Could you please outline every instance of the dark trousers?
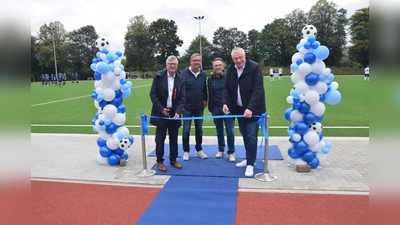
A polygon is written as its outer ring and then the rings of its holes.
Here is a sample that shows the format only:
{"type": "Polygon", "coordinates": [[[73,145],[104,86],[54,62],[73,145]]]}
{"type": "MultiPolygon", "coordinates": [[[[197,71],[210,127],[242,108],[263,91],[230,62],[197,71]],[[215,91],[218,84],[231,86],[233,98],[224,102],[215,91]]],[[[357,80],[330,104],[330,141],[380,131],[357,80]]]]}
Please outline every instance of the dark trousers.
{"type": "Polygon", "coordinates": [[[170,153],[169,158],[171,162],[176,160],[176,159],[178,155],[178,141],[177,143],[178,136],[178,132],[179,128],[178,121],[170,120],[171,121],[167,121],[167,126],[161,127],[157,127],[156,130],[155,140],[156,144],[156,151],[157,163],[163,162],[165,160],[163,159],[164,153],[164,147],[166,136],[167,131],[168,131],[169,139],[170,153]]]}
{"type": "MultiPolygon", "coordinates": [[[[257,118],[238,118],[238,121],[239,129],[242,135],[245,147],[246,153],[247,166],[248,165],[254,165],[256,159],[257,153],[257,143],[259,126],[257,118]]],[[[236,113],[238,115],[243,115],[245,110],[245,108],[243,107],[239,107],[238,105],[236,113]]]]}

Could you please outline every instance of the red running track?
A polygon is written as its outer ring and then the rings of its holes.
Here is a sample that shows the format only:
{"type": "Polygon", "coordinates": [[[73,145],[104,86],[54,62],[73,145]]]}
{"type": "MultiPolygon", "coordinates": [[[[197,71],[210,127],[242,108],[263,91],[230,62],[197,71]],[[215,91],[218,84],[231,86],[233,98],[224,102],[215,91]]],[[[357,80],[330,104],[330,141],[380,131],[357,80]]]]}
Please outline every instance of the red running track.
{"type": "MultiPolygon", "coordinates": [[[[76,225],[83,224],[135,224],[146,209],[161,189],[157,188],[75,183],[40,181],[31,181],[31,212],[32,224],[44,225],[49,224],[72,224],[76,225]]],[[[236,216],[236,224],[240,225],[275,224],[341,224],[369,224],[369,195],[324,194],[245,192],[238,192],[236,216]]]]}

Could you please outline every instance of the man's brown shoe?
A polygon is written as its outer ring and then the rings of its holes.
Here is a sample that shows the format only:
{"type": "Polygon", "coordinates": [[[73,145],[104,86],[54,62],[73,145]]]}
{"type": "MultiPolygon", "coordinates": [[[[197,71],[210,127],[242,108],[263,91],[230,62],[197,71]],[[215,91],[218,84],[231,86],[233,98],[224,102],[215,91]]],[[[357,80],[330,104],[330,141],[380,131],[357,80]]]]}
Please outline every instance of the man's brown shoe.
{"type": "Polygon", "coordinates": [[[170,164],[171,165],[176,168],[180,169],[183,167],[176,161],[171,161],[170,164]]]}
{"type": "Polygon", "coordinates": [[[166,168],[163,163],[158,163],[158,170],[162,171],[163,172],[167,171],[166,170],[166,168]]]}

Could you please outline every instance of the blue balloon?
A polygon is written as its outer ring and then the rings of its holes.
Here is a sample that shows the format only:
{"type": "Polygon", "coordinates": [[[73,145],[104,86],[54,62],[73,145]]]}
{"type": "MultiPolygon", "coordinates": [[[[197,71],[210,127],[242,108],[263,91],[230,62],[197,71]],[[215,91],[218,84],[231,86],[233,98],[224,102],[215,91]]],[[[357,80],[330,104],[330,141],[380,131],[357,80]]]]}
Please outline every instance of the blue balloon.
{"type": "Polygon", "coordinates": [[[120,133],[118,135],[118,139],[121,140],[124,138],[124,134],[120,133]]]}
{"type": "Polygon", "coordinates": [[[298,69],[298,65],[294,63],[293,62],[290,66],[291,70],[296,71],[298,69]]]}
{"type": "Polygon", "coordinates": [[[304,62],[303,61],[302,59],[297,59],[296,62],[297,65],[299,65],[304,62]]]}
{"type": "Polygon", "coordinates": [[[108,64],[104,62],[99,62],[97,65],[97,71],[102,74],[106,74],[109,70],[108,64]]]}
{"type": "Polygon", "coordinates": [[[309,43],[314,43],[316,39],[314,35],[309,35],[307,39],[309,43]]]}
{"type": "Polygon", "coordinates": [[[295,142],[291,136],[289,139],[289,141],[290,143],[294,143],[295,142]]]}
{"type": "Polygon", "coordinates": [[[300,103],[300,97],[298,96],[294,96],[293,98],[293,102],[296,103],[300,103]]]}
{"type": "Polygon", "coordinates": [[[120,113],[125,113],[126,109],[125,105],[121,104],[117,107],[117,112],[120,113]]]}
{"type": "Polygon", "coordinates": [[[114,123],[110,123],[112,124],[106,125],[106,130],[105,128],[106,133],[111,134],[115,133],[117,129],[117,127],[114,123]]]}
{"type": "Polygon", "coordinates": [[[311,46],[312,49],[317,49],[320,45],[321,44],[317,41],[316,41],[312,43],[311,46]]]}
{"type": "Polygon", "coordinates": [[[94,127],[96,119],[92,119],[91,123],[94,127]]]}
{"type": "Polygon", "coordinates": [[[306,53],[304,56],[304,61],[310,64],[314,63],[316,59],[316,56],[312,53],[306,53]]]}
{"type": "Polygon", "coordinates": [[[97,64],[96,63],[92,63],[90,66],[90,68],[94,71],[96,71],[96,66],[97,64]]]}
{"type": "Polygon", "coordinates": [[[107,54],[108,54],[109,51],[105,48],[103,48],[102,53],[107,54]]]}
{"type": "Polygon", "coordinates": [[[114,71],[115,67],[116,66],[112,63],[109,63],[108,66],[109,67],[109,71],[114,71]]]}
{"type": "Polygon", "coordinates": [[[321,151],[323,152],[321,153],[328,154],[330,150],[328,149],[330,148],[324,147],[324,149],[323,147],[321,151]]]}
{"type": "Polygon", "coordinates": [[[115,94],[116,98],[120,98],[122,95],[122,94],[121,90],[117,90],[116,92],[115,90],[115,94]]]}
{"type": "Polygon", "coordinates": [[[304,45],[305,50],[306,49],[310,49],[311,48],[311,44],[309,42],[305,42],[304,45]]]}
{"type": "Polygon", "coordinates": [[[294,128],[295,132],[301,135],[303,135],[309,131],[309,128],[307,124],[305,123],[300,121],[300,122],[295,123],[294,128]]]}
{"type": "Polygon", "coordinates": [[[101,73],[100,73],[96,71],[94,74],[95,81],[96,80],[101,80],[101,73]]]}
{"type": "Polygon", "coordinates": [[[332,147],[332,143],[328,141],[325,142],[325,147],[330,148],[332,147]]]}
{"type": "Polygon", "coordinates": [[[320,95],[319,102],[321,102],[325,101],[325,94],[321,94],[323,95],[320,95]]]}
{"type": "Polygon", "coordinates": [[[113,54],[109,53],[106,55],[106,57],[111,63],[113,60],[113,54]]]}
{"type": "Polygon", "coordinates": [[[326,76],[326,80],[330,82],[334,80],[334,75],[332,74],[330,74],[326,76]]]}
{"type": "Polygon", "coordinates": [[[116,166],[120,164],[120,156],[116,154],[111,154],[108,158],[108,163],[112,166],[116,166]]]}
{"type": "Polygon", "coordinates": [[[123,100],[122,97],[116,97],[109,103],[117,107],[121,104],[123,100]]]}
{"type": "Polygon", "coordinates": [[[97,94],[96,93],[92,93],[91,97],[94,99],[97,99],[97,94]]]}
{"type": "Polygon", "coordinates": [[[125,79],[121,79],[120,82],[121,85],[123,85],[127,82],[126,81],[125,79]]]}
{"type": "Polygon", "coordinates": [[[123,92],[122,97],[122,98],[126,98],[130,96],[131,94],[131,89],[129,89],[125,92],[123,92]]]}
{"type": "Polygon", "coordinates": [[[104,146],[102,146],[101,148],[100,146],[99,154],[103,157],[107,157],[111,155],[112,153],[112,152],[108,147],[104,146]]]}
{"type": "Polygon", "coordinates": [[[305,81],[309,86],[315,86],[319,81],[319,75],[315,73],[311,73],[307,75],[306,74],[305,81]]]}
{"type": "Polygon", "coordinates": [[[119,67],[121,70],[122,72],[124,70],[124,66],[122,65],[119,66],[119,67]]]}
{"type": "Polygon", "coordinates": [[[98,132],[95,125],[94,127],[93,125],[92,129],[94,132],[98,132]]]}
{"type": "Polygon", "coordinates": [[[320,124],[323,120],[324,116],[322,115],[320,116],[316,116],[316,122],[320,122],[320,124]]]}
{"type": "Polygon", "coordinates": [[[287,121],[291,122],[290,115],[293,110],[292,108],[287,108],[289,109],[286,109],[284,113],[284,117],[287,121]]]}
{"type": "Polygon", "coordinates": [[[104,121],[102,120],[100,121],[99,122],[100,127],[101,126],[104,125],[104,121]]]}
{"type": "Polygon", "coordinates": [[[314,169],[318,167],[320,163],[318,158],[316,157],[314,157],[310,163],[307,163],[310,165],[311,169],[314,169]]]}
{"type": "Polygon", "coordinates": [[[311,112],[308,112],[304,114],[303,117],[303,121],[307,124],[311,124],[315,122],[316,122],[316,118],[315,114],[311,112]]]}
{"type": "Polygon", "coordinates": [[[300,43],[296,45],[296,48],[299,52],[300,48],[304,45],[300,43]]]}
{"type": "Polygon", "coordinates": [[[122,53],[119,51],[117,51],[116,54],[119,58],[120,57],[122,56],[122,53]]]}
{"type": "Polygon", "coordinates": [[[300,103],[293,103],[292,106],[293,111],[294,110],[298,110],[300,106],[300,103]]]}
{"type": "Polygon", "coordinates": [[[298,111],[302,113],[306,113],[309,112],[310,108],[310,105],[305,102],[301,102],[300,104],[300,108],[299,106],[298,111]]]}
{"type": "Polygon", "coordinates": [[[300,154],[301,154],[307,151],[308,149],[308,144],[302,140],[298,141],[300,142],[295,142],[293,148],[294,146],[295,151],[299,153],[300,154]]]}
{"type": "MultiPolygon", "coordinates": [[[[104,140],[99,137],[97,140],[97,145],[100,147],[106,146],[106,140],[104,140]]],[[[106,157],[105,155],[104,157],[106,157]]]]}
{"type": "Polygon", "coordinates": [[[294,133],[295,135],[295,131],[293,130],[289,130],[287,131],[288,135],[289,136],[291,136],[289,137],[293,136],[294,133]]]}
{"type": "Polygon", "coordinates": [[[308,150],[302,154],[301,155],[301,159],[308,163],[310,163],[315,157],[315,153],[309,150],[308,150]]]}
{"type": "Polygon", "coordinates": [[[291,158],[296,159],[300,158],[300,154],[292,147],[294,146],[290,146],[288,149],[288,154],[291,158]]]}
{"type": "Polygon", "coordinates": [[[96,98],[97,101],[100,102],[104,100],[104,96],[102,94],[98,94],[96,98]]]}
{"type": "Polygon", "coordinates": [[[111,124],[112,123],[111,119],[107,118],[104,119],[104,124],[107,126],[111,124]]]}
{"type": "Polygon", "coordinates": [[[319,141],[322,141],[323,137],[323,133],[321,132],[318,133],[319,137],[319,141]]]}
{"type": "Polygon", "coordinates": [[[325,100],[328,104],[333,105],[334,105],[338,104],[341,100],[341,95],[339,91],[335,90],[331,90],[325,93],[325,100]]]}
{"type": "Polygon", "coordinates": [[[322,60],[326,59],[329,55],[329,49],[325,46],[320,46],[316,49],[315,49],[314,53],[316,57],[317,58],[321,60],[322,60]]]}
{"type": "Polygon", "coordinates": [[[290,92],[290,95],[294,97],[298,97],[300,94],[301,93],[297,90],[292,89],[294,90],[290,92]]]}
{"type": "Polygon", "coordinates": [[[103,108],[108,104],[106,101],[102,100],[103,101],[99,101],[99,105],[102,109],[103,108]]]}
{"type": "Polygon", "coordinates": [[[122,153],[123,155],[124,150],[119,148],[118,147],[115,151],[114,149],[114,153],[120,156],[122,153]]]}
{"type": "Polygon", "coordinates": [[[319,81],[323,82],[324,80],[325,82],[326,76],[322,74],[321,74],[318,75],[319,81]]]}
{"type": "Polygon", "coordinates": [[[120,155],[120,158],[123,158],[128,159],[129,157],[128,153],[126,151],[122,151],[124,152],[120,155]]]}
{"type": "Polygon", "coordinates": [[[132,135],[129,135],[128,138],[129,142],[130,140],[131,146],[134,142],[134,139],[132,135]]]}
{"type": "Polygon", "coordinates": [[[101,58],[100,57],[101,52],[97,52],[96,55],[97,58],[101,58]]]}

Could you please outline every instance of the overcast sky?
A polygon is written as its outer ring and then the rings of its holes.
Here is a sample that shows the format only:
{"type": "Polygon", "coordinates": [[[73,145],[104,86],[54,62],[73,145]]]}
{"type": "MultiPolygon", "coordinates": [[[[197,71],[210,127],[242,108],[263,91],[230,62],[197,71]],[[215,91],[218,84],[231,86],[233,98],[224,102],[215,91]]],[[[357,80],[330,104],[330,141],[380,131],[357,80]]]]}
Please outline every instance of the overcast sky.
{"type": "MultiPolygon", "coordinates": [[[[212,42],[213,33],[221,26],[227,29],[234,27],[247,34],[249,30],[254,29],[261,31],[266,24],[271,23],[275,19],[283,18],[297,7],[307,13],[318,0],[281,0],[275,1],[269,5],[259,0],[246,0],[242,1],[222,0],[199,0],[195,1],[181,0],[167,0],[122,1],[98,0],[94,1],[76,0],[31,0],[31,34],[36,36],[41,26],[56,21],[60,21],[68,32],[89,25],[93,25],[100,37],[104,37],[110,42],[110,46],[115,46],[119,51],[124,52],[123,42],[129,20],[135,16],[143,14],[146,20],[150,23],[160,18],[174,20],[178,28],[177,34],[183,42],[183,46],[177,49],[182,55],[199,33],[199,21],[193,18],[196,16],[205,16],[201,23],[201,34],[205,36],[209,42],[212,42]]],[[[369,0],[332,0],[340,8],[347,9],[347,17],[349,17],[358,9],[369,6],[369,0]]]]}

